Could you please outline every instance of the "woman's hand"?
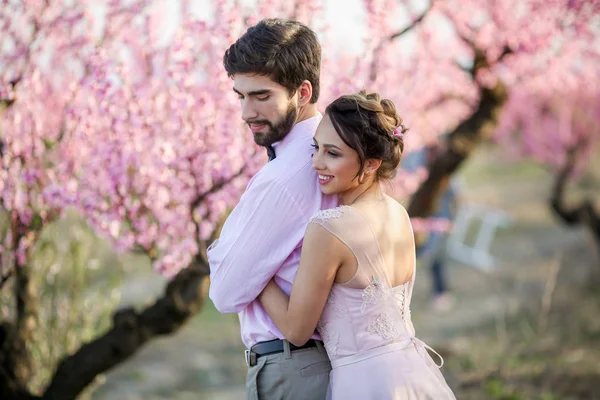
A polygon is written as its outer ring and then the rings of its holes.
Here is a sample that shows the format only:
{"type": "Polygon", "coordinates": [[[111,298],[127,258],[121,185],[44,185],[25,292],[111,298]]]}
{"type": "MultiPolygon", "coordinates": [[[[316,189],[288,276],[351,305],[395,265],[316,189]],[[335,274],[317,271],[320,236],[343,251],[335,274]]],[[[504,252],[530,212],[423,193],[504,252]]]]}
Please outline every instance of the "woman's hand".
{"type": "Polygon", "coordinates": [[[296,346],[304,345],[313,335],[325,305],[338,270],[348,249],[342,242],[320,225],[312,223],[308,225],[304,239],[300,263],[290,296],[288,297],[272,278],[268,283],[259,296],[261,303],[286,339],[296,346]]]}

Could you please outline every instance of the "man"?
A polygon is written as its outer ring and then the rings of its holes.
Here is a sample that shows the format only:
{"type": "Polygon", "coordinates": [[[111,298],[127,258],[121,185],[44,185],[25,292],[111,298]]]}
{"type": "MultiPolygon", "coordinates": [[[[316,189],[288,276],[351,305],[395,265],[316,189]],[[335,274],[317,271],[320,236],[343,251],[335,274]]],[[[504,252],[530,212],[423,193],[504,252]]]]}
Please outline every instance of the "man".
{"type": "Polygon", "coordinates": [[[299,262],[302,240],[309,218],[319,210],[336,206],[336,199],[321,194],[316,172],[311,167],[312,138],[322,117],[315,106],[318,99],[321,49],[314,32],[299,22],[268,18],[252,27],[225,52],[223,63],[241,103],[243,120],[248,124],[256,143],[267,148],[270,161],[251,179],[243,196],[224,224],[220,237],[209,249],[208,255],[211,271],[210,297],[221,313],[239,313],[243,341],[246,347],[246,362],[249,367],[246,385],[248,399],[325,399],[331,365],[317,333],[303,346],[298,349],[287,341],[265,311],[257,298],[271,278],[289,295],[299,262]]]}

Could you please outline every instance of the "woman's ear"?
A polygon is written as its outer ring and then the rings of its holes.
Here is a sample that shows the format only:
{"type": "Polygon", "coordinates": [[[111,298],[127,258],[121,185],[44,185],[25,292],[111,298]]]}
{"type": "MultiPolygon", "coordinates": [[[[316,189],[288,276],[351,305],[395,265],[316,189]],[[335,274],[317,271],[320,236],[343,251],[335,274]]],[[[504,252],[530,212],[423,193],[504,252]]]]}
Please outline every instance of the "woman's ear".
{"type": "Polygon", "coordinates": [[[367,174],[371,174],[376,172],[381,165],[382,164],[382,160],[374,159],[368,159],[365,164],[365,166],[364,170],[367,174]]]}

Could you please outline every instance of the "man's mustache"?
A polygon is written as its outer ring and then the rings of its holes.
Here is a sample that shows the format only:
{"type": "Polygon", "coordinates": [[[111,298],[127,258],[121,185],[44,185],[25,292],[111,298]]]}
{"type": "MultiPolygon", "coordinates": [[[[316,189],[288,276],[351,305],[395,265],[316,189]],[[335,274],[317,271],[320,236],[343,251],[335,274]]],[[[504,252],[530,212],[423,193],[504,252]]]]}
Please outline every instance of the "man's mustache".
{"type": "Polygon", "coordinates": [[[253,124],[257,124],[261,125],[262,124],[267,125],[272,127],[271,122],[267,120],[247,120],[245,121],[248,125],[253,124]]]}

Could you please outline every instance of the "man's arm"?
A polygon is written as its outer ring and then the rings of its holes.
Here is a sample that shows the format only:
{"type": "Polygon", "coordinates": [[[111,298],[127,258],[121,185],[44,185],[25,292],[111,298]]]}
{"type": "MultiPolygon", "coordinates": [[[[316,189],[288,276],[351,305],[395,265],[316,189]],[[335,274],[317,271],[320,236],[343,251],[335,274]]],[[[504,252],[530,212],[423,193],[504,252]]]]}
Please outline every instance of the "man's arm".
{"type": "Polygon", "coordinates": [[[264,308],[288,341],[297,346],[304,345],[311,337],[321,316],[338,270],[349,250],[344,244],[318,224],[311,223],[308,226],[304,240],[299,268],[295,279],[290,297],[285,294],[273,280],[269,282],[259,297],[264,308]]]}
{"type": "Polygon", "coordinates": [[[250,186],[230,215],[224,225],[218,241],[208,249],[208,258],[211,270],[209,296],[220,313],[236,313],[241,311],[257,297],[285,260],[301,242],[308,217],[304,211],[296,203],[284,187],[275,183],[258,183],[250,186]]]}

